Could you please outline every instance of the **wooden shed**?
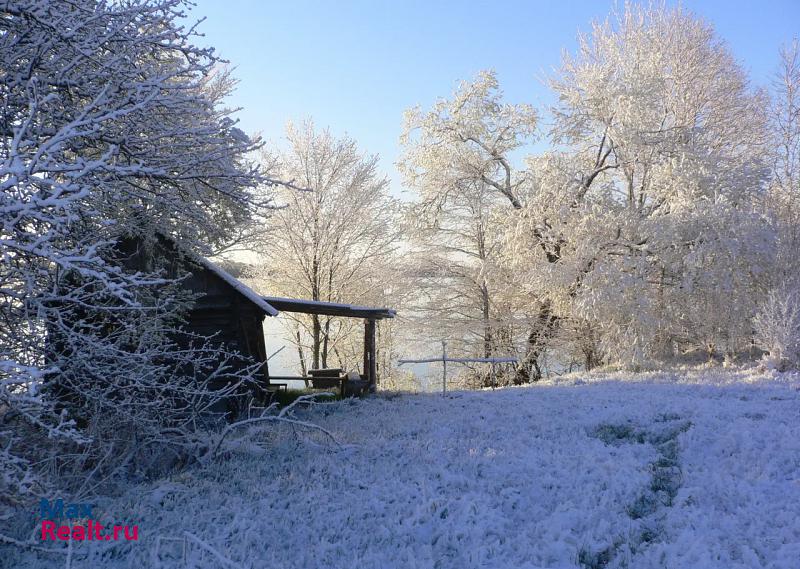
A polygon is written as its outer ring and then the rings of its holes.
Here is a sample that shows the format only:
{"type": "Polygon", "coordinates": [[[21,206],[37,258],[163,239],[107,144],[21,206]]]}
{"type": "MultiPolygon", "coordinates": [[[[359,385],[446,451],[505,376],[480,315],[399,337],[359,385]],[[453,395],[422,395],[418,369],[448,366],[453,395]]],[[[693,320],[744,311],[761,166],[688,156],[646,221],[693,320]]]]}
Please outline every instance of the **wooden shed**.
{"type": "Polygon", "coordinates": [[[279,312],[254,291],[216,264],[200,256],[180,252],[176,244],[164,236],[148,242],[138,239],[126,239],[117,244],[116,253],[122,265],[130,270],[151,271],[159,269],[166,270],[170,278],[188,272],[189,276],[182,282],[183,286],[198,297],[189,311],[185,331],[211,338],[230,351],[237,351],[251,361],[261,363],[261,375],[264,385],[269,384],[269,372],[262,324],[266,316],[277,316],[279,312]]]}
{"type": "MultiPolygon", "coordinates": [[[[185,329],[197,335],[210,336],[231,351],[237,351],[251,361],[261,364],[260,371],[262,394],[266,394],[280,386],[286,387],[285,380],[319,379],[296,376],[270,376],[263,330],[263,318],[277,316],[281,311],[364,319],[364,352],[363,369],[356,380],[344,373],[336,376],[340,383],[342,394],[370,392],[375,390],[378,380],[376,330],[377,320],[395,317],[394,310],[308,300],[261,296],[216,264],[202,257],[181,252],[176,244],[168,238],[160,236],[148,242],[138,239],[122,240],[116,248],[120,263],[128,269],[148,272],[158,269],[165,270],[173,277],[186,272],[192,273],[182,284],[198,297],[189,313],[185,329]],[[348,378],[352,389],[345,389],[348,378]]],[[[313,370],[319,372],[334,370],[313,370]]]]}

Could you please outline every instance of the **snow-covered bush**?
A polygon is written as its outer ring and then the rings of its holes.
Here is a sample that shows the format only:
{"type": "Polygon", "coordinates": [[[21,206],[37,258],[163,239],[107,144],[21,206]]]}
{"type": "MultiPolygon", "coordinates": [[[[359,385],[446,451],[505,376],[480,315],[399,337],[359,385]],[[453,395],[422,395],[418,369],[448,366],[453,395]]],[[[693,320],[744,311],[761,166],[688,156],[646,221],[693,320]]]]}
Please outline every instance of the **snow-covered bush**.
{"type": "Polygon", "coordinates": [[[765,363],[770,367],[783,371],[788,368],[800,365],[800,289],[796,286],[784,286],[770,291],[753,320],[756,343],[769,354],[765,357],[765,363]]]}

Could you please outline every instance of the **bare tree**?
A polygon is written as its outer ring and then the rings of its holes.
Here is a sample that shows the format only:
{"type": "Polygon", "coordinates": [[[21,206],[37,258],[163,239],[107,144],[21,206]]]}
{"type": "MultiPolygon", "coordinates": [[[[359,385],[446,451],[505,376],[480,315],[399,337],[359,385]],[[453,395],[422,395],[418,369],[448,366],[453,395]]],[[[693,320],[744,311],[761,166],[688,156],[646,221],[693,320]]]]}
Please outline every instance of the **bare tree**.
{"type": "MultiPolygon", "coordinates": [[[[336,138],[327,130],[318,131],[310,120],[297,127],[290,124],[287,128],[288,151],[268,157],[278,177],[290,181],[292,186],[279,190],[277,199],[282,206],[263,227],[255,247],[260,251],[263,260],[254,272],[255,282],[266,294],[301,298],[319,301],[365,304],[386,302],[386,293],[391,283],[398,237],[395,201],[388,194],[386,179],[378,173],[377,157],[361,154],[355,141],[347,137],[336,138]]],[[[354,347],[354,340],[361,337],[360,323],[318,315],[295,315],[290,323],[287,339],[297,347],[302,371],[328,366],[333,359],[341,366],[356,366],[362,351],[354,347]]]]}

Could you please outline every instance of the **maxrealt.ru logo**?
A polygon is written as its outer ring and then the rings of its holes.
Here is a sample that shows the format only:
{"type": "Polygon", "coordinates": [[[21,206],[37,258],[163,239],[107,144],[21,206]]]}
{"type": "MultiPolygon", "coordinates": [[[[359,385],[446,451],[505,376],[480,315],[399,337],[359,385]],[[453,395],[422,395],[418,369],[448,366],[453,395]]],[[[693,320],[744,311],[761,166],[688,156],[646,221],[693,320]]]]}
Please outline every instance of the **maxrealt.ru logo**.
{"type": "Polygon", "coordinates": [[[43,498],[40,502],[40,515],[42,519],[41,532],[42,541],[53,540],[67,541],[72,540],[79,541],[90,540],[107,541],[124,539],[130,541],[138,541],[138,525],[114,525],[107,528],[93,518],[93,505],[89,503],[65,503],[62,498],[51,501],[43,498]],[[64,524],[60,522],[67,520],[71,522],[81,521],[77,524],[64,524]]]}

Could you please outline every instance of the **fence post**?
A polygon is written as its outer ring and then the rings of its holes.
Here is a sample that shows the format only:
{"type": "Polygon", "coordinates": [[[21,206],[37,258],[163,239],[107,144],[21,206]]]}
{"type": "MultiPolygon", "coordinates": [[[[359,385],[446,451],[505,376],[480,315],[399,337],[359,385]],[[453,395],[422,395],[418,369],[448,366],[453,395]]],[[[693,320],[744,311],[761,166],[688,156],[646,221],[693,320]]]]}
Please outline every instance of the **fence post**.
{"type": "Polygon", "coordinates": [[[442,340],[442,351],[443,373],[443,377],[442,390],[443,396],[446,396],[447,390],[447,357],[446,340],[442,340]]]}

